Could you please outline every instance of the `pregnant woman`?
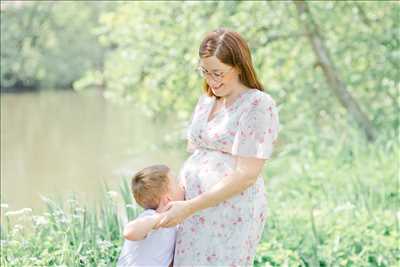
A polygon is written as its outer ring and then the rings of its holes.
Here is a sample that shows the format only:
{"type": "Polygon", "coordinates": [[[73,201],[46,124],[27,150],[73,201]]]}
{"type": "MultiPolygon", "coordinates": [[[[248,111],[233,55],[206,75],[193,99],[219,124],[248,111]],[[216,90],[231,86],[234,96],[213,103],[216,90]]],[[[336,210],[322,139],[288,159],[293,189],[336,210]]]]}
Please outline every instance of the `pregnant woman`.
{"type": "Polygon", "coordinates": [[[264,92],[253,68],[250,51],[245,41],[238,33],[223,29],[218,29],[207,34],[201,44],[199,51],[199,69],[204,81],[204,93],[198,100],[188,131],[188,151],[193,153],[185,162],[179,174],[180,183],[186,190],[185,201],[176,201],[168,203],[166,215],[157,227],[170,227],[179,224],[177,235],[174,259],[174,266],[252,266],[257,246],[261,238],[266,218],[266,196],[263,177],[260,175],[265,161],[270,159],[279,131],[278,111],[275,102],[270,95],[264,92]]]}

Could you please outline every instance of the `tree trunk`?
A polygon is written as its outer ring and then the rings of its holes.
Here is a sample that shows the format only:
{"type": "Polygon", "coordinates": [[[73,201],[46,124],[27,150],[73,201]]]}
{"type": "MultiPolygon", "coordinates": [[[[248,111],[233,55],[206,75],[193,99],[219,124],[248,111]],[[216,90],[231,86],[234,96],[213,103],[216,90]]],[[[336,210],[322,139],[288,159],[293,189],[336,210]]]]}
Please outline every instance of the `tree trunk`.
{"type": "Polygon", "coordinates": [[[307,4],[304,0],[297,0],[299,1],[294,1],[299,15],[299,20],[304,26],[308,38],[312,46],[314,52],[318,60],[318,64],[322,69],[328,84],[334,94],[338,98],[340,102],[348,111],[364,131],[368,141],[374,141],[376,136],[376,132],[371,122],[348,91],[345,84],[341,79],[338,72],[335,67],[318,27],[314,20],[307,4]]]}

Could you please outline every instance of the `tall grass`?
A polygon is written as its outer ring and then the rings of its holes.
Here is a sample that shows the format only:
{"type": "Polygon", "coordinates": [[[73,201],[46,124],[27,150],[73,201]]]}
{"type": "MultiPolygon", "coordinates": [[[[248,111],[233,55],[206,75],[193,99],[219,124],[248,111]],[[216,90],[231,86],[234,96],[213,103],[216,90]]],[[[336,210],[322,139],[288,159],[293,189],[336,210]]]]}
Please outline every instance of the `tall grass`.
{"type": "MultiPolygon", "coordinates": [[[[268,163],[265,173],[269,203],[267,224],[254,262],[254,266],[397,266],[400,259],[399,240],[399,147],[399,140],[383,138],[372,144],[364,143],[360,137],[350,136],[333,140],[323,136],[314,135],[300,140],[296,146],[285,146],[276,159],[268,163]]],[[[56,201],[43,197],[48,210],[40,215],[34,215],[31,210],[9,211],[6,205],[2,205],[4,216],[1,226],[1,266],[107,266],[114,265],[119,253],[122,242],[121,232],[122,226],[126,220],[135,218],[141,210],[132,200],[128,180],[123,178],[118,192],[112,191],[104,185],[103,200],[95,206],[88,206],[73,195],[66,201],[56,201]]]]}

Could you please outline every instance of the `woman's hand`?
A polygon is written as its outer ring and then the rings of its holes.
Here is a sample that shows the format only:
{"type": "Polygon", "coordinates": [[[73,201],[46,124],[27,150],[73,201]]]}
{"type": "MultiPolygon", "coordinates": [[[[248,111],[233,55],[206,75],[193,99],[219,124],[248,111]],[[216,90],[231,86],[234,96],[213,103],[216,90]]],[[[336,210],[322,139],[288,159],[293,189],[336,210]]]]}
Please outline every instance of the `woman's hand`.
{"type": "Polygon", "coordinates": [[[192,215],[192,213],[189,201],[173,201],[171,202],[170,202],[162,209],[163,213],[163,217],[159,223],[154,227],[154,229],[158,229],[160,227],[169,228],[167,227],[172,227],[178,224],[179,224],[188,217],[192,215]]]}

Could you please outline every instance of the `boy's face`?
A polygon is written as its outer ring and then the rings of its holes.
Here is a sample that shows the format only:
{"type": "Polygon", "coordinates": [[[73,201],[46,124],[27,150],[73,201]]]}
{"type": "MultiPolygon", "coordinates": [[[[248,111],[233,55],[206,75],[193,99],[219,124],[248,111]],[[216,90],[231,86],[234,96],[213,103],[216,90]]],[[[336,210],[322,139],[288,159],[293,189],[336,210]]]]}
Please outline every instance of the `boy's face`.
{"type": "Polygon", "coordinates": [[[170,182],[170,191],[171,189],[170,195],[173,201],[177,201],[184,200],[184,193],[185,193],[183,189],[179,184],[175,176],[172,172],[173,171],[169,171],[168,174],[168,175],[170,182]]]}

